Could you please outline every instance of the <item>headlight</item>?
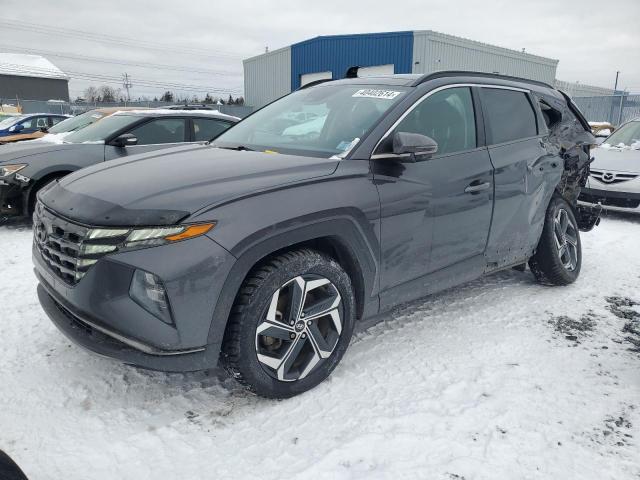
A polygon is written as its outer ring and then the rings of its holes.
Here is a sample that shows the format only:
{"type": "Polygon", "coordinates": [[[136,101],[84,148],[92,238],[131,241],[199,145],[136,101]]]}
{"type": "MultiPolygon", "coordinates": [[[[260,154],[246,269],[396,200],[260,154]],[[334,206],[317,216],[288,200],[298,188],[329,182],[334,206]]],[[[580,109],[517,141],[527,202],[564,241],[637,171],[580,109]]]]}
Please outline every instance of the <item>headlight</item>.
{"type": "Polygon", "coordinates": [[[83,244],[84,253],[89,254],[106,253],[117,250],[149,246],[155,246],[179,241],[197,237],[206,233],[214,227],[215,223],[198,224],[164,227],[140,228],[133,229],[113,228],[99,228],[89,230],[83,244]],[[106,246],[110,245],[111,249],[106,246]]]}
{"type": "Polygon", "coordinates": [[[0,177],[6,177],[15,173],[21,170],[27,166],[27,164],[14,164],[12,165],[3,165],[0,169],[0,177]]]}

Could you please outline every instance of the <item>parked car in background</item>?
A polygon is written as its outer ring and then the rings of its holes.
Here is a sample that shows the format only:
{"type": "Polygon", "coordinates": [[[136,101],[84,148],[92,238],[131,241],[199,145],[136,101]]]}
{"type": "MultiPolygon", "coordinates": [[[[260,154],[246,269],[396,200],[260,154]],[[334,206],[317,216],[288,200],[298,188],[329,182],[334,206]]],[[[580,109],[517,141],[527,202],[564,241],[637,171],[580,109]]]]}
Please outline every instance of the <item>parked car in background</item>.
{"type": "MultiPolygon", "coordinates": [[[[63,120],[49,128],[44,127],[38,131],[28,134],[24,134],[12,135],[0,138],[0,144],[10,143],[41,138],[48,134],[55,135],[61,135],[56,138],[62,138],[62,134],[64,134],[81,129],[105,117],[113,114],[119,111],[124,111],[135,110],[130,107],[113,107],[111,108],[102,108],[91,110],[82,114],[63,120]]],[[[141,109],[135,108],[136,111],[141,109]]]]}
{"type": "Polygon", "coordinates": [[[608,122],[588,122],[592,129],[592,131],[596,138],[596,143],[599,144],[603,143],[607,137],[609,137],[615,130],[615,126],[608,122]]]}
{"type": "Polygon", "coordinates": [[[180,110],[205,110],[218,111],[217,106],[212,104],[186,104],[182,105],[178,104],[177,105],[173,105],[158,107],[159,109],[180,110]]]}
{"type": "Polygon", "coordinates": [[[27,136],[51,127],[70,117],[69,115],[41,113],[42,114],[34,114],[22,115],[15,117],[11,117],[4,120],[0,121],[0,142],[4,142],[5,137],[27,136]]]}
{"type": "Polygon", "coordinates": [[[593,136],[586,120],[568,97],[544,83],[481,73],[443,72],[430,75],[398,75],[337,80],[302,88],[260,109],[207,145],[180,148],[91,167],[54,183],[40,193],[35,213],[33,254],[41,305],[57,327],[74,341],[98,353],[147,368],[171,371],[199,370],[215,367],[219,359],[229,374],[255,392],[268,397],[290,397],[315,387],[333,371],[349,345],[355,322],[406,302],[502,269],[528,264],[536,278],[544,284],[567,285],[579,277],[582,255],[579,230],[593,227],[574,206],[588,173],[593,136]],[[320,129],[309,116],[298,113],[314,110],[324,119],[320,129]],[[282,121],[285,117],[303,126],[298,130],[282,121]]]}
{"type": "Polygon", "coordinates": [[[19,116],[21,114],[8,113],[0,112],[0,122],[6,119],[19,116]]]}
{"type": "Polygon", "coordinates": [[[579,198],[581,205],[600,205],[607,210],[634,213],[640,213],[640,117],[622,125],[597,148],[592,151],[594,159],[588,181],[579,198]]]}
{"type": "Polygon", "coordinates": [[[72,172],[94,164],[155,150],[164,149],[184,143],[204,143],[214,138],[238,121],[238,118],[214,112],[139,110],[118,112],[68,135],[56,142],[33,141],[5,145],[0,148],[0,216],[29,216],[33,210],[37,193],[43,186],[72,172]]]}

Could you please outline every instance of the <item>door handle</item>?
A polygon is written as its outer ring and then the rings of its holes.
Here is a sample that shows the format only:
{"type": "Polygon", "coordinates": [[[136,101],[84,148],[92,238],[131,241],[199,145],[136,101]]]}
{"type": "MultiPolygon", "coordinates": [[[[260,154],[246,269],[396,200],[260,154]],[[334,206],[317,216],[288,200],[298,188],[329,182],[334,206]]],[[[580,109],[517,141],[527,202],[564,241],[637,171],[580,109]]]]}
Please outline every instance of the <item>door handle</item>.
{"type": "Polygon", "coordinates": [[[478,184],[472,184],[466,187],[464,191],[466,192],[464,193],[477,193],[486,189],[490,188],[491,184],[492,183],[486,182],[478,184]]]}

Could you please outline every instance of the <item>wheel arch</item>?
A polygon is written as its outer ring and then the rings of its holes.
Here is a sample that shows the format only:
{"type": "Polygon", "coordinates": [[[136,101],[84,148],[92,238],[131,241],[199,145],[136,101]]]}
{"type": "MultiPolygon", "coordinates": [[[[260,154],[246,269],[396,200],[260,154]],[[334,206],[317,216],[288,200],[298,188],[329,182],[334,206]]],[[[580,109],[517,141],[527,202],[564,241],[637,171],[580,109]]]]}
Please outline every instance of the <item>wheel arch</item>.
{"type": "Polygon", "coordinates": [[[338,262],[350,277],[355,294],[357,318],[376,313],[379,307],[377,292],[377,281],[378,265],[377,256],[359,227],[352,219],[338,218],[317,223],[267,237],[239,252],[232,252],[238,259],[227,276],[215,307],[207,341],[211,347],[220,348],[229,317],[238,292],[243,283],[252,270],[272,257],[290,251],[306,248],[310,248],[330,256],[338,262]]]}
{"type": "Polygon", "coordinates": [[[40,189],[50,182],[58,178],[63,177],[75,171],[67,168],[48,172],[44,175],[34,181],[33,185],[29,189],[23,206],[24,214],[29,216],[29,211],[32,205],[35,205],[35,196],[40,189]]]}

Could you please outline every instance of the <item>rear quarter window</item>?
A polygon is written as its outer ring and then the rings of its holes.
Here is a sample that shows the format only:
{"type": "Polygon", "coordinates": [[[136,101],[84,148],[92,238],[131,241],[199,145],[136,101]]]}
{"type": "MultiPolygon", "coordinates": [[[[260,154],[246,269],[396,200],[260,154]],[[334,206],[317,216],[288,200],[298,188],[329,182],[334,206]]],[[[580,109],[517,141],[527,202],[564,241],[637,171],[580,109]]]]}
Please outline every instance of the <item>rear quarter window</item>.
{"type": "Polygon", "coordinates": [[[527,95],[523,92],[511,90],[492,88],[482,88],[482,100],[484,116],[490,135],[491,143],[495,144],[519,140],[537,135],[536,115],[527,95]]]}

